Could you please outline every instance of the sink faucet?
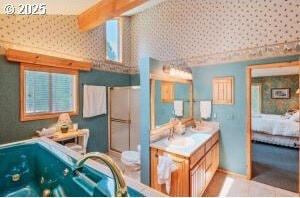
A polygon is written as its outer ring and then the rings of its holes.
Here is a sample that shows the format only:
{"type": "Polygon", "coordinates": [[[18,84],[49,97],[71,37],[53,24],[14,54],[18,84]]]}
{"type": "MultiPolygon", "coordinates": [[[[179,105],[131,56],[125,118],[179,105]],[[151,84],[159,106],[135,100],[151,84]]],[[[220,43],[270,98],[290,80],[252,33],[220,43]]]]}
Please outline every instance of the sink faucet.
{"type": "Polygon", "coordinates": [[[76,162],[76,166],[73,172],[75,172],[82,168],[86,160],[87,160],[90,158],[95,158],[99,159],[105,163],[110,169],[113,175],[115,190],[115,196],[118,197],[127,197],[128,195],[127,187],[125,181],[124,177],[121,170],[115,162],[108,156],[102,153],[96,152],[92,152],[85,155],[80,159],[76,162]]]}
{"type": "Polygon", "coordinates": [[[168,140],[172,140],[170,139],[174,138],[175,126],[173,126],[169,129],[168,140]]]}

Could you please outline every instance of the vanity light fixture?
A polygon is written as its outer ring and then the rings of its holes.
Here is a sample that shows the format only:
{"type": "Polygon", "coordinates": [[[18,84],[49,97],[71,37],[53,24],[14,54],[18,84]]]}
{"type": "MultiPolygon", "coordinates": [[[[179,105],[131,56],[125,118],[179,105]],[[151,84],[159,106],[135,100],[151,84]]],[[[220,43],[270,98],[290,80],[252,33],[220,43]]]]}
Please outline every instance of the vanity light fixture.
{"type": "Polygon", "coordinates": [[[185,68],[177,68],[173,66],[164,66],[163,68],[163,72],[171,76],[184,79],[190,80],[192,79],[192,75],[191,71],[185,68]]]}

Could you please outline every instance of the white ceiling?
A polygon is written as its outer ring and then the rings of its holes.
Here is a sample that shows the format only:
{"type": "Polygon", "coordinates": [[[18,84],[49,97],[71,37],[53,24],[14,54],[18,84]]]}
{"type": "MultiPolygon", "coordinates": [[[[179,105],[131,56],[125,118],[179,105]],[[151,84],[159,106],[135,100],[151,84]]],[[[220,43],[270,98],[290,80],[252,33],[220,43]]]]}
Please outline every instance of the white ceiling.
{"type": "Polygon", "coordinates": [[[252,77],[272,76],[288,75],[299,74],[299,67],[297,66],[293,67],[285,67],[281,68],[263,69],[258,69],[252,70],[252,77]]]}
{"type": "MultiPolygon", "coordinates": [[[[4,8],[6,4],[11,4],[15,6],[15,8],[17,8],[19,4],[46,4],[47,10],[47,14],[52,15],[78,15],[92,6],[101,1],[102,0],[0,0],[0,14],[4,14],[4,8]]],[[[125,16],[130,16],[145,10],[158,4],[166,0],[148,0],[147,2],[140,6],[123,14],[125,16]]]]}

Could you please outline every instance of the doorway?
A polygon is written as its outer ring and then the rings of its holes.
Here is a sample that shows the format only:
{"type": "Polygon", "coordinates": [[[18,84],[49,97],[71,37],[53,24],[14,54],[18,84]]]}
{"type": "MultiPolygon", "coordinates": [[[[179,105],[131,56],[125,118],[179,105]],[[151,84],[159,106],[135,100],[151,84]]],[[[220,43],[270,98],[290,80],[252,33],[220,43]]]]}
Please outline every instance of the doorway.
{"type": "Polygon", "coordinates": [[[110,88],[109,95],[109,131],[109,152],[112,152],[116,154],[120,154],[124,151],[137,150],[139,143],[140,114],[140,88],[137,86],[133,86],[131,87],[114,87],[110,88]]]}
{"type": "Polygon", "coordinates": [[[258,182],[295,192],[299,192],[299,119],[299,109],[300,97],[298,93],[300,80],[299,77],[300,65],[298,61],[270,64],[249,66],[247,69],[247,177],[258,182]],[[298,115],[298,119],[294,118],[298,115]]]}

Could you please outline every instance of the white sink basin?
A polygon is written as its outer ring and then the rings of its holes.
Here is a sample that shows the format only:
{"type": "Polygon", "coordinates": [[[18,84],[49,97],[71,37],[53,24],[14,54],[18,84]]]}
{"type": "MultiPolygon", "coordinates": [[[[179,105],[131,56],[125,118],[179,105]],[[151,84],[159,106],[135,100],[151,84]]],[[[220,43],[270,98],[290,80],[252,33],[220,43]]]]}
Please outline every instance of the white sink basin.
{"type": "Polygon", "coordinates": [[[190,129],[194,132],[208,132],[212,131],[213,128],[208,126],[199,126],[201,127],[192,128],[190,129]]]}
{"type": "Polygon", "coordinates": [[[176,137],[170,140],[166,140],[167,145],[174,147],[189,147],[193,145],[194,145],[195,141],[191,138],[187,137],[176,137]]]}

